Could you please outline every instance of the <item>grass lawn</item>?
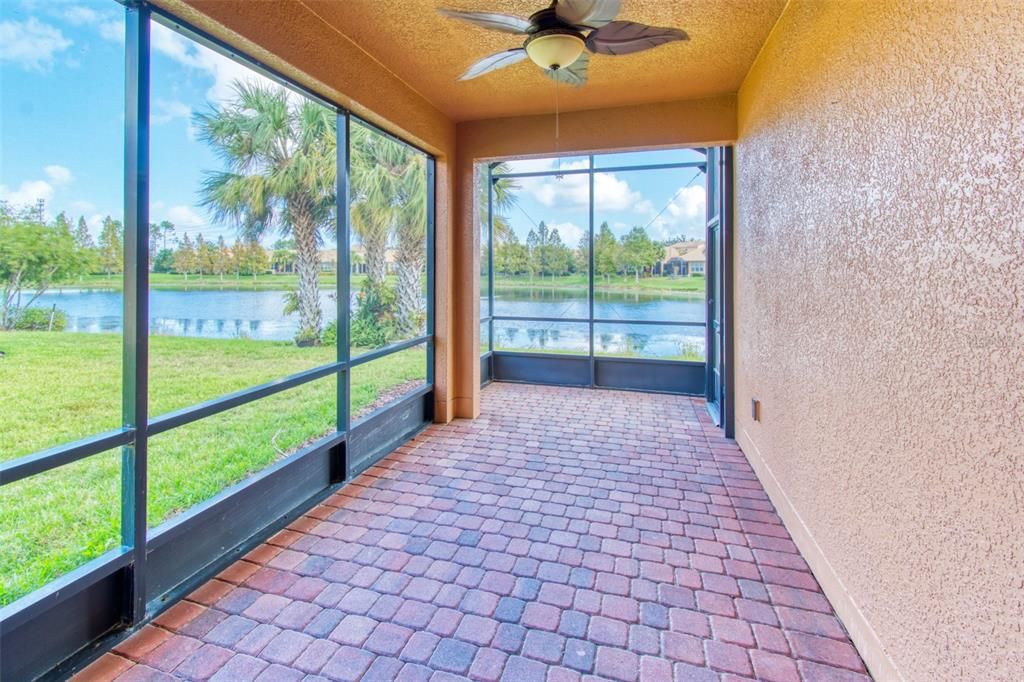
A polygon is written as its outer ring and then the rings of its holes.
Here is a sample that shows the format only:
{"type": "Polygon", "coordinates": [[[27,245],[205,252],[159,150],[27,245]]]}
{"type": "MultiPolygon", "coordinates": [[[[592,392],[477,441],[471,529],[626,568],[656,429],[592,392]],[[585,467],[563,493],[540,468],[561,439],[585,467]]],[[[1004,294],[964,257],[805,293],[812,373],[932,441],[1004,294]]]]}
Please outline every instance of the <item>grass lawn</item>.
{"type": "MultiPolygon", "coordinates": [[[[328,377],[151,438],[149,442],[149,526],[155,526],[335,428],[336,388],[335,377],[328,377]]],[[[6,460],[116,427],[120,421],[120,335],[29,332],[0,332],[0,460],[6,460]]],[[[0,488],[0,605],[6,604],[119,544],[120,512],[120,452],[112,451],[0,488]]],[[[151,338],[151,415],[156,415],[333,361],[337,350],[332,347],[299,348],[290,343],[246,340],[217,340],[156,336],[151,338]]],[[[416,347],[354,370],[351,402],[353,415],[365,410],[397,388],[425,378],[425,351],[416,347]]]]}
{"type": "MultiPolygon", "coordinates": [[[[705,278],[701,276],[688,277],[660,276],[641,277],[638,282],[633,275],[601,277],[595,278],[595,290],[612,292],[624,292],[673,293],[689,292],[703,294],[705,290],[705,278]]],[[[587,290],[588,278],[586,274],[578,274],[553,277],[531,277],[524,275],[511,276],[495,273],[495,290],[527,288],[574,289],[587,290]]],[[[483,277],[481,287],[486,292],[487,278],[483,277]]]]}

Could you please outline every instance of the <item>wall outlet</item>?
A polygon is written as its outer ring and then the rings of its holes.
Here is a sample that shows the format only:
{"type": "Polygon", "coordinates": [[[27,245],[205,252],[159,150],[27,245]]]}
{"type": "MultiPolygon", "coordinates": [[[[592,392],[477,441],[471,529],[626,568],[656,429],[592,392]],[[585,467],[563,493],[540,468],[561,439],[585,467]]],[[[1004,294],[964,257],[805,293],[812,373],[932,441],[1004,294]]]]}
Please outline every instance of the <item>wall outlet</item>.
{"type": "Polygon", "coordinates": [[[751,403],[751,413],[752,419],[756,422],[760,422],[760,402],[757,398],[752,398],[751,403]]]}

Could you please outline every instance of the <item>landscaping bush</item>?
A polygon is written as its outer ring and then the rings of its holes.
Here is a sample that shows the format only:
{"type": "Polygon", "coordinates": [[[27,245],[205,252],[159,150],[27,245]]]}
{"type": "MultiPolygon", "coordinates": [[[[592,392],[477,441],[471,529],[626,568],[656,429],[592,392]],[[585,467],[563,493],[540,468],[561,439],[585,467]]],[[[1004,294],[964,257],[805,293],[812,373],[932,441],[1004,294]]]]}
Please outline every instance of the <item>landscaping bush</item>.
{"type": "Polygon", "coordinates": [[[383,285],[374,283],[369,279],[365,279],[357,296],[359,306],[351,321],[351,346],[374,348],[385,346],[393,335],[393,323],[390,316],[394,301],[394,294],[383,285]]]}
{"type": "Polygon", "coordinates": [[[333,321],[326,325],[322,332],[321,339],[322,344],[326,346],[333,346],[337,345],[337,321],[333,321]]]}
{"type": "MultiPolygon", "coordinates": [[[[50,323],[51,309],[29,307],[20,312],[16,318],[13,329],[23,331],[46,331],[51,330],[50,323]]],[[[53,316],[52,331],[65,331],[67,324],[66,314],[58,309],[54,309],[53,316]]]]}

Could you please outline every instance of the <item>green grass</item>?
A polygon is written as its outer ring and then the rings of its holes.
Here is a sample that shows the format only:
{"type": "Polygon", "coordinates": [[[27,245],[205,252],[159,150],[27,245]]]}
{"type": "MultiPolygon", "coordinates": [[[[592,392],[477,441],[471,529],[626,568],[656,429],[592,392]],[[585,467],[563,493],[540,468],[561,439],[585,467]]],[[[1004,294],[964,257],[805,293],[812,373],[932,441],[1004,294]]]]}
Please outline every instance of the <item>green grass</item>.
{"type": "MultiPolygon", "coordinates": [[[[149,526],[154,526],[213,495],[335,428],[336,402],[335,379],[330,376],[153,437],[149,442],[149,526]]],[[[116,427],[120,420],[120,335],[29,332],[0,333],[0,408],[0,461],[116,427]]],[[[0,488],[0,605],[6,604],[119,544],[120,510],[120,453],[115,450],[0,488]]],[[[151,414],[156,415],[332,361],[337,351],[329,347],[299,348],[289,343],[246,340],[214,340],[172,337],[151,337],[151,414]]],[[[371,407],[383,392],[425,377],[425,352],[417,347],[355,369],[351,401],[353,415],[371,407]]]]}
{"type": "MultiPolygon", "coordinates": [[[[700,276],[690,277],[677,277],[661,276],[641,277],[638,282],[634,276],[617,276],[607,277],[599,277],[595,279],[595,290],[610,292],[675,293],[688,292],[704,294],[705,289],[705,278],[700,276]]],[[[539,289],[578,289],[585,292],[588,286],[588,277],[584,274],[578,274],[553,277],[544,277],[536,276],[532,278],[524,275],[511,276],[495,273],[495,290],[530,288],[539,289]]],[[[487,278],[483,277],[482,290],[486,291],[487,278]]]]}

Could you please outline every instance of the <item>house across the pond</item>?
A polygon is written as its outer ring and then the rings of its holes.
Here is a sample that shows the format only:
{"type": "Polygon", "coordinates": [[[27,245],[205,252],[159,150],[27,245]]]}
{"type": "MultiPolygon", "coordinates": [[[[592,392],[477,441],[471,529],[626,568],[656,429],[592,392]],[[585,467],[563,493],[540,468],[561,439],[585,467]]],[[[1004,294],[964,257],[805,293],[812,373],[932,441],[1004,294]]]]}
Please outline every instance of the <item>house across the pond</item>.
{"type": "MultiPolygon", "coordinates": [[[[350,265],[352,274],[367,274],[367,265],[365,255],[365,248],[359,244],[352,244],[350,256],[351,261],[350,265]]],[[[337,266],[337,249],[324,249],[319,252],[320,260],[320,271],[325,272],[334,272],[337,266]]],[[[393,248],[386,248],[385,253],[385,274],[394,274],[397,250],[393,248]]]]}
{"type": "Polygon", "coordinates": [[[705,272],[706,258],[706,243],[702,240],[683,240],[665,246],[665,259],[655,266],[655,274],[678,276],[703,276],[705,272]]]}

